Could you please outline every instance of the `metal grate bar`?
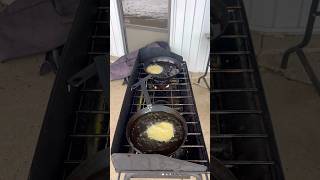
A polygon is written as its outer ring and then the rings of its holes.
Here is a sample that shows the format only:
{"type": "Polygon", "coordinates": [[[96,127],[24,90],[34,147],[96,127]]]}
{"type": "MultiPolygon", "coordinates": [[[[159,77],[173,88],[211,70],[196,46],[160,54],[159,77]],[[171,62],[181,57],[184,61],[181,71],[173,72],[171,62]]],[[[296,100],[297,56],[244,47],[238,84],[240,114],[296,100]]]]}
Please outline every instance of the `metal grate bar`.
{"type": "MultiPolygon", "coordinates": [[[[194,106],[194,104],[163,104],[161,105],[170,106],[194,106]]],[[[137,106],[141,105],[145,106],[148,104],[143,103],[141,104],[131,104],[137,106]]]]}
{"type": "Polygon", "coordinates": [[[109,24],[109,21],[94,21],[94,23],[99,24],[109,24]]]}
{"type": "Polygon", "coordinates": [[[108,39],[111,37],[107,35],[92,35],[91,38],[96,39],[108,39]]]}
{"type": "MultiPolygon", "coordinates": [[[[179,111],[180,115],[184,116],[185,115],[196,115],[196,113],[192,112],[180,112],[179,111]]],[[[130,114],[134,114],[138,111],[133,111],[131,112],[130,113],[130,114]]]]}
{"type": "Polygon", "coordinates": [[[222,39],[220,38],[224,39],[229,38],[233,39],[238,38],[248,38],[248,35],[222,35],[218,38],[222,39]]]}
{"type": "Polygon", "coordinates": [[[91,110],[79,110],[77,111],[76,112],[76,113],[80,113],[93,114],[109,114],[109,112],[107,111],[91,110]]]}
{"type": "Polygon", "coordinates": [[[203,145],[182,145],[181,148],[205,148],[205,146],[203,145]]]}
{"type": "Polygon", "coordinates": [[[216,93],[229,93],[244,92],[256,92],[259,90],[256,88],[245,88],[241,89],[215,89],[209,92],[216,93]]]}
{"type": "MultiPolygon", "coordinates": [[[[146,91],[151,92],[172,92],[170,91],[175,92],[189,92],[190,90],[191,89],[186,89],[172,90],[163,90],[159,89],[159,90],[154,89],[152,90],[149,89],[146,91]]],[[[136,91],[141,92],[141,90],[139,89],[136,91]]]]}
{"type": "Polygon", "coordinates": [[[70,137],[75,138],[92,137],[92,138],[101,137],[109,137],[109,135],[107,134],[73,134],[69,135],[70,137]]]}
{"type": "Polygon", "coordinates": [[[88,52],[89,55],[109,55],[109,52],[88,52]]]}
{"type": "Polygon", "coordinates": [[[268,138],[268,135],[266,134],[214,134],[214,135],[209,137],[214,138],[221,139],[226,138],[268,138]]]}
{"type": "Polygon", "coordinates": [[[240,6],[227,6],[226,9],[242,9],[242,7],[240,6]]]}
{"type": "Polygon", "coordinates": [[[109,7],[105,6],[101,6],[97,7],[99,10],[109,10],[109,7]]]}
{"type": "Polygon", "coordinates": [[[208,161],[206,160],[187,160],[188,162],[199,163],[208,163],[208,161]]]}
{"type": "Polygon", "coordinates": [[[68,160],[63,162],[65,164],[79,164],[83,161],[79,160],[68,160]]]}
{"type": "Polygon", "coordinates": [[[242,20],[229,20],[228,22],[229,24],[233,24],[244,23],[242,20]]]}
{"type": "Polygon", "coordinates": [[[211,72],[216,73],[251,73],[255,71],[252,69],[214,69],[212,70],[211,71],[211,72]]]}
{"type": "Polygon", "coordinates": [[[222,52],[213,52],[213,55],[248,55],[252,53],[249,51],[224,51],[222,52]]]}
{"type": "Polygon", "coordinates": [[[194,136],[203,135],[201,133],[187,133],[188,136],[194,136]]]}
{"type": "Polygon", "coordinates": [[[263,111],[253,110],[215,110],[210,112],[213,114],[261,114],[262,112],[263,111]]]}
{"type": "MultiPolygon", "coordinates": [[[[173,97],[169,96],[159,96],[155,98],[160,99],[166,99],[170,98],[177,99],[192,98],[192,96],[171,96],[173,97]]],[[[132,96],[135,98],[140,98],[140,96],[132,96]]]]}
{"type": "Polygon", "coordinates": [[[86,92],[84,93],[93,92],[101,92],[102,94],[103,90],[101,89],[82,89],[81,92],[86,92]]]}
{"type": "Polygon", "coordinates": [[[274,162],[272,161],[223,161],[223,164],[228,165],[274,165],[274,162]]]}
{"type": "Polygon", "coordinates": [[[188,124],[199,124],[199,122],[185,122],[188,124]]]}

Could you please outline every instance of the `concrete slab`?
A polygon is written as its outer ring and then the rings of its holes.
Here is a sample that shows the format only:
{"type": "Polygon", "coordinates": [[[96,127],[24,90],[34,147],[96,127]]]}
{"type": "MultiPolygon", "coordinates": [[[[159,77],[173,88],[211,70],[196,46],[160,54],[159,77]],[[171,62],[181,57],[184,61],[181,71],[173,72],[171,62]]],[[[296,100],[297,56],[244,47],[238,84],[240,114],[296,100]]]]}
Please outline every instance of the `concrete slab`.
{"type": "Polygon", "coordinates": [[[43,117],[45,112],[54,77],[53,73],[45,76],[39,76],[39,66],[43,57],[40,55],[34,56],[10,61],[0,64],[0,146],[0,180],[18,180],[27,179],[30,167],[41,126],[43,117]]]}
{"type": "MultiPolygon", "coordinates": [[[[300,42],[303,37],[300,35],[292,35],[277,33],[269,34],[265,34],[256,32],[252,32],[253,41],[259,65],[263,67],[267,68],[275,72],[281,72],[286,78],[304,83],[311,84],[311,82],[302,65],[299,59],[296,54],[292,54],[289,58],[289,61],[287,69],[283,70],[280,67],[281,62],[285,51],[289,48],[295,45],[300,42]]],[[[320,43],[320,35],[317,34],[312,37],[310,44],[304,49],[304,51],[307,57],[315,72],[320,79],[320,43]]]]}
{"type": "Polygon", "coordinates": [[[320,125],[319,116],[320,118],[320,99],[312,86],[285,79],[285,78],[267,70],[262,70],[262,78],[271,115],[282,162],[285,175],[287,180],[298,180],[302,179],[307,180],[312,180],[320,178],[320,158],[319,153],[320,149],[320,145],[319,141],[320,133],[319,129],[320,125]]]}

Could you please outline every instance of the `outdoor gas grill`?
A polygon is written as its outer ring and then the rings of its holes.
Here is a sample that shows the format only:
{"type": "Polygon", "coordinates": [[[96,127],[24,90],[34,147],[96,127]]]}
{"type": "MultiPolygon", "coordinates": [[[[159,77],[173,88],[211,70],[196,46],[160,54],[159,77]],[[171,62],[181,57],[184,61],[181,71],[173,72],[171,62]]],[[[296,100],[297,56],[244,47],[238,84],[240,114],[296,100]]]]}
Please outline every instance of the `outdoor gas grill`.
{"type": "Polygon", "coordinates": [[[134,66],[126,92],[116,129],[111,149],[112,161],[116,170],[119,174],[119,180],[122,173],[126,174],[125,180],[133,177],[172,178],[177,178],[194,176],[200,180],[207,173],[209,165],[209,161],[201,127],[197,111],[190,81],[187,66],[184,62],[183,64],[180,73],[164,82],[152,79],[149,79],[146,84],[147,92],[149,93],[152,104],[163,105],[174,109],[182,115],[186,122],[188,131],[187,138],[184,144],[174,153],[167,156],[156,154],[144,154],[136,152],[129,144],[126,137],[126,127],[130,118],[139,110],[147,106],[143,95],[141,85],[133,90],[131,86],[148,75],[143,68],[143,64],[140,52],[138,58],[134,66]]]}
{"type": "MultiPolygon", "coordinates": [[[[284,178],[269,114],[260,77],[257,63],[251,39],[246,16],[244,6],[241,0],[223,0],[229,13],[229,23],[227,28],[219,39],[211,43],[211,116],[211,157],[216,157],[228,168],[232,171],[236,178],[240,180],[283,180],[284,178]]],[[[214,166],[210,168],[213,172],[216,170],[214,166]]]]}
{"type": "MultiPolygon", "coordinates": [[[[62,56],[59,63],[60,65],[54,84],[43,123],[29,176],[29,180],[65,180],[83,162],[90,162],[90,167],[101,166],[108,166],[109,138],[109,92],[102,89],[108,89],[109,77],[108,65],[109,53],[109,2],[102,0],[82,0],[80,4],[70,33],[67,42],[64,46],[62,56]],[[97,63],[96,59],[105,64],[99,67],[104,67],[105,81],[101,81],[100,71],[93,63],[97,63]],[[69,83],[69,79],[80,72],[84,79],[78,78],[78,82],[73,86],[69,83]],[[86,69],[89,67],[90,71],[84,71],[81,69],[86,69]],[[102,155],[102,158],[96,159],[102,155]]],[[[83,177],[90,177],[90,174],[84,174],[90,170],[79,172],[81,169],[76,172],[83,177]]],[[[109,176],[109,168],[103,172],[103,177],[109,176]]]]}

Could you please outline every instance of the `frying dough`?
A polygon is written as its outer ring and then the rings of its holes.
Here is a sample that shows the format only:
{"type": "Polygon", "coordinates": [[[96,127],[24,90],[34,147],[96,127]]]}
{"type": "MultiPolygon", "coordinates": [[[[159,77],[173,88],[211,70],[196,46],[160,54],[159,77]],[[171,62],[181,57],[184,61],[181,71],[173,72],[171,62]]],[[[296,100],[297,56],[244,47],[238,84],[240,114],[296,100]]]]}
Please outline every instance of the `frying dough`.
{"type": "Polygon", "coordinates": [[[147,134],[150,139],[162,142],[166,142],[170,141],[170,139],[174,137],[174,129],[173,124],[172,124],[168,122],[163,121],[163,122],[156,123],[151,126],[147,129],[147,134]]]}
{"type": "Polygon", "coordinates": [[[163,69],[163,67],[157,64],[151,64],[153,65],[149,65],[146,69],[147,72],[151,74],[158,74],[162,73],[163,69]]]}

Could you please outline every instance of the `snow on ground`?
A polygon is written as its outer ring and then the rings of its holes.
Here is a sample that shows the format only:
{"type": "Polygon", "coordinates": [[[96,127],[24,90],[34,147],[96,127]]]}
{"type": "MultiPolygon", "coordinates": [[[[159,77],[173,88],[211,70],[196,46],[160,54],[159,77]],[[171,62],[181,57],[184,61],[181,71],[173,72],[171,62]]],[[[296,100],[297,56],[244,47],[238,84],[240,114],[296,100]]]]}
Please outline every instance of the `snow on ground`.
{"type": "Polygon", "coordinates": [[[145,16],[154,18],[159,19],[167,19],[168,17],[168,10],[169,4],[168,0],[122,0],[122,3],[124,11],[125,16],[132,16],[141,17],[145,16]]]}

